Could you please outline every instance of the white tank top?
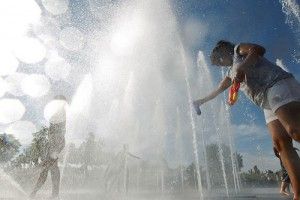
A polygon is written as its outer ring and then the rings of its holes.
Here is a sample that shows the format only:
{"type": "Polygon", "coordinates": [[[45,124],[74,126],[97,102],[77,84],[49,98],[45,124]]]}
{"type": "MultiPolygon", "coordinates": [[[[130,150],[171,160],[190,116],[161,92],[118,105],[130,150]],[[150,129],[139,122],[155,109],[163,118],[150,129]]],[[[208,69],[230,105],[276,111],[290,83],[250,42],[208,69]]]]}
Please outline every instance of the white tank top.
{"type": "MultiPolygon", "coordinates": [[[[283,69],[267,60],[265,57],[260,57],[256,64],[247,68],[245,74],[245,80],[241,84],[241,89],[250,100],[254,102],[257,106],[263,107],[266,93],[266,90],[271,87],[280,80],[293,77],[293,75],[283,70],[283,69]]],[[[234,51],[233,66],[229,68],[227,73],[229,77],[233,80],[236,74],[238,65],[243,62],[246,57],[239,54],[238,49],[240,45],[235,45],[234,51]]]]}

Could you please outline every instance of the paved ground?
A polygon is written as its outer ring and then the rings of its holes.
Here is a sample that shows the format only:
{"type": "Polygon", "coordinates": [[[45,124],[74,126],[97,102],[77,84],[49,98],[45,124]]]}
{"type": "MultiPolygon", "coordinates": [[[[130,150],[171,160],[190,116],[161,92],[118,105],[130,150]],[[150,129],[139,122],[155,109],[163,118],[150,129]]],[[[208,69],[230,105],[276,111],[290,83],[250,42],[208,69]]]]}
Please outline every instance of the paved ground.
{"type": "MultiPolygon", "coordinates": [[[[61,193],[60,199],[63,200],[199,200],[200,196],[194,193],[193,194],[189,193],[185,194],[166,194],[162,195],[154,194],[127,195],[127,196],[123,195],[103,194],[95,192],[87,191],[65,191],[61,193]]],[[[228,197],[221,196],[215,195],[216,196],[211,195],[210,197],[206,196],[205,195],[204,200],[230,200],[228,199],[237,200],[252,200],[256,199],[261,200],[273,200],[288,199],[292,198],[286,198],[274,193],[261,193],[254,194],[256,193],[240,194],[228,197]]],[[[11,200],[28,199],[25,194],[21,194],[16,192],[6,191],[8,192],[0,192],[0,200],[11,200]]],[[[41,191],[35,199],[40,200],[49,199],[50,191],[41,191]]]]}
{"type": "MultiPolygon", "coordinates": [[[[100,191],[90,190],[70,190],[68,191],[61,191],[60,199],[63,200],[200,200],[200,194],[193,192],[189,192],[173,194],[155,194],[147,192],[136,194],[138,193],[130,193],[127,195],[117,194],[106,194],[100,191]]],[[[275,188],[256,188],[254,189],[245,189],[239,194],[235,195],[231,195],[227,197],[221,194],[212,193],[210,194],[204,194],[204,200],[264,200],[268,200],[293,199],[291,198],[283,197],[277,193],[279,189],[275,188]]],[[[21,200],[28,199],[27,191],[22,192],[14,187],[7,187],[7,185],[1,185],[0,190],[0,200],[21,200]]],[[[49,199],[51,192],[50,190],[41,190],[35,199],[40,200],[49,199]]]]}

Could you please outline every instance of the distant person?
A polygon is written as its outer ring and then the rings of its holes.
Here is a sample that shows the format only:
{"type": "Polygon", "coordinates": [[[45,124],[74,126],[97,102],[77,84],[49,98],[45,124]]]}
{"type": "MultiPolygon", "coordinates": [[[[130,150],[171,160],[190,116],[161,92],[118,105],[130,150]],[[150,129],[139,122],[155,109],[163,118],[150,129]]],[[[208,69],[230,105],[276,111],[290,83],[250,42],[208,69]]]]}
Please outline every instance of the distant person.
{"type": "Polygon", "coordinates": [[[123,187],[126,193],[128,192],[129,171],[127,160],[129,156],[136,159],[140,159],[140,158],[128,152],[128,145],[124,144],[123,146],[123,150],[122,150],[118,153],[117,154],[107,168],[104,175],[105,183],[105,188],[108,192],[112,187],[114,185],[116,185],[119,191],[123,182],[123,187]]]}
{"type": "Polygon", "coordinates": [[[60,171],[58,165],[58,161],[59,155],[65,146],[66,119],[66,109],[67,105],[66,98],[62,95],[54,97],[54,101],[51,101],[56,105],[52,108],[56,112],[52,112],[49,122],[50,124],[48,132],[48,137],[47,154],[45,160],[43,160],[41,164],[42,170],[39,177],[37,182],[30,196],[32,198],[34,198],[39,189],[43,186],[47,178],[48,172],[49,171],[51,172],[52,184],[52,194],[51,198],[55,199],[59,197],[60,177],[60,171]]]}
{"type": "Polygon", "coordinates": [[[283,163],[290,177],[294,192],[294,200],[300,200],[300,160],[298,155],[293,148],[292,139],[296,141],[300,142],[300,85],[291,73],[286,72],[278,66],[272,63],[264,57],[265,52],[265,48],[259,45],[246,43],[235,45],[227,41],[221,40],[215,46],[210,56],[212,64],[219,66],[224,66],[228,68],[228,73],[220,83],[218,88],[204,98],[199,99],[194,102],[194,105],[200,115],[199,106],[214,98],[231,86],[241,84],[241,89],[245,94],[249,98],[257,105],[263,109],[265,116],[267,125],[272,137],[274,145],[280,154],[283,163]]]}
{"type": "Polygon", "coordinates": [[[291,182],[288,174],[285,168],[282,163],[280,156],[280,154],[274,146],[273,149],[275,156],[279,158],[281,167],[281,180],[280,193],[287,196],[290,196],[289,187],[289,186],[291,182]]]}

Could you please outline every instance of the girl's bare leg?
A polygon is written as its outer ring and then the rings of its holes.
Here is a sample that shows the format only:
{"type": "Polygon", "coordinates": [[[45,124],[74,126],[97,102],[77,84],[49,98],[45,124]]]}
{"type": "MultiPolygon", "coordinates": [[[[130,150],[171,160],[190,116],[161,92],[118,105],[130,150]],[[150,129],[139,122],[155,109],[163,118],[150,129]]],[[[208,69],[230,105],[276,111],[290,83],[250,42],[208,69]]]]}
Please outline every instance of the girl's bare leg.
{"type": "Polygon", "coordinates": [[[291,194],[287,191],[286,190],[289,184],[288,183],[283,181],[281,184],[280,192],[281,194],[289,196],[291,194]]]}
{"type": "Polygon", "coordinates": [[[283,125],[280,120],[274,120],[267,124],[269,130],[271,134],[274,145],[280,154],[280,156],[284,166],[286,169],[290,177],[294,192],[294,200],[300,200],[300,161],[299,157],[297,153],[294,149],[292,143],[292,139],[286,129],[283,125]]]}

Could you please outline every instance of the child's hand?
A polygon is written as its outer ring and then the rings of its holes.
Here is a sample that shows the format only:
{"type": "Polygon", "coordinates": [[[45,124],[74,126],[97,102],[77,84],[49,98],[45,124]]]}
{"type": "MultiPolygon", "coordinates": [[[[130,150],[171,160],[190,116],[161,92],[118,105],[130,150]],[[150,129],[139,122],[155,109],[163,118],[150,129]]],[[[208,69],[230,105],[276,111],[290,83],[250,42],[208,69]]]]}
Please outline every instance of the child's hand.
{"type": "Polygon", "coordinates": [[[198,106],[198,107],[205,103],[206,102],[202,99],[199,99],[195,101],[194,100],[193,104],[198,106]]]}
{"type": "Polygon", "coordinates": [[[197,114],[200,115],[201,115],[200,105],[201,105],[205,102],[201,99],[197,100],[193,102],[194,109],[195,109],[197,114]]]}

